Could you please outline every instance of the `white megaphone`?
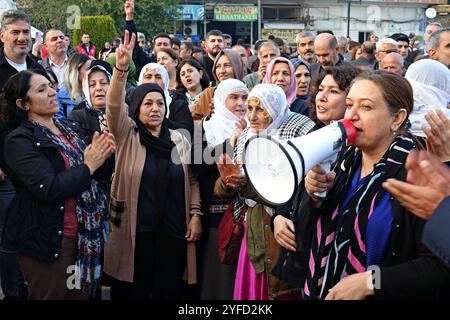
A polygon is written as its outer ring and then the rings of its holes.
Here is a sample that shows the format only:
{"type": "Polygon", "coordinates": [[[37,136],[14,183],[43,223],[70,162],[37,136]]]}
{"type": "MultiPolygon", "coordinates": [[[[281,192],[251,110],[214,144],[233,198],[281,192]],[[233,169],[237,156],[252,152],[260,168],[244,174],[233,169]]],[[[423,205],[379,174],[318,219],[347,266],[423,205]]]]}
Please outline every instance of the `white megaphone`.
{"type": "MultiPolygon", "coordinates": [[[[318,164],[332,164],[336,159],[337,155],[342,148],[353,143],[356,137],[356,129],[350,120],[340,120],[304,136],[286,140],[282,140],[272,137],[256,135],[248,140],[245,147],[243,166],[246,175],[252,184],[256,192],[263,200],[272,205],[277,206],[285,203],[291,199],[307,172],[314,166],[318,164]]],[[[325,169],[330,171],[329,166],[325,169]]]]}

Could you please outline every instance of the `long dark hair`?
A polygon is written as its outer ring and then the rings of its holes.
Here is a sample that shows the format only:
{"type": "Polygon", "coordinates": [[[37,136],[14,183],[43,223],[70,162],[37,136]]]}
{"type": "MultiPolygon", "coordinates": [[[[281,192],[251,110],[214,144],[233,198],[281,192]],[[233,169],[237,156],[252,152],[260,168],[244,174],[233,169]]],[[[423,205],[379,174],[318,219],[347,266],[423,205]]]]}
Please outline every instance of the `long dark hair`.
{"type": "Polygon", "coordinates": [[[26,71],[21,71],[12,76],[6,83],[0,96],[0,120],[4,123],[6,127],[12,130],[18,127],[23,119],[27,119],[27,112],[17,106],[16,101],[20,98],[24,103],[29,101],[28,93],[30,89],[30,84],[32,76],[36,74],[42,75],[51,82],[51,80],[46,73],[41,70],[24,70],[26,71]]]}
{"type": "Polygon", "coordinates": [[[176,78],[177,82],[179,85],[177,89],[180,91],[186,91],[186,89],[182,84],[180,73],[181,73],[181,69],[184,65],[188,64],[192,66],[200,72],[201,70],[203,75],[200,79],[200,84],[202,88],[202,90],[204,90],[209,87],[209,84],[210,80],[206,71],[196,59],[192,58],[191,58],[187,60],[184,60],[178,65],[177,70],[176,78]]]}

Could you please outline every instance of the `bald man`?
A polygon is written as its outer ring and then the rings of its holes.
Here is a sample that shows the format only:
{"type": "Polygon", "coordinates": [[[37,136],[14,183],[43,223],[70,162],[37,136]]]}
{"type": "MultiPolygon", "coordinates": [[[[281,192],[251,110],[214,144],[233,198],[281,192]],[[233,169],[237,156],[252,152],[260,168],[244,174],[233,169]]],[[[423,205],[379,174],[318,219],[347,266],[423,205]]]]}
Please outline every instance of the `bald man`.
{"type": "Polygon", "coordinates": [[[334,35],[327,33],[322,33],[317,35],[314,41],[314,51],[318,62],[312,65],[311,74],[312,79],[316,79],[319,74],[326,72],[326,70],[331,68],[331,67],[340,65],[346,63],[341,55],[339,55],[337,45],[337,41],[334,35]]]}
{"type": "Polygon", "coordinates": [[[405,72],[404,64],[404,60],[402,56],[398,53],[393,52],[386,55],[382,60],[380,64],[380,68],[378,69],[390,72],[399,74],[399,75],[403,76],[405,72]]]}

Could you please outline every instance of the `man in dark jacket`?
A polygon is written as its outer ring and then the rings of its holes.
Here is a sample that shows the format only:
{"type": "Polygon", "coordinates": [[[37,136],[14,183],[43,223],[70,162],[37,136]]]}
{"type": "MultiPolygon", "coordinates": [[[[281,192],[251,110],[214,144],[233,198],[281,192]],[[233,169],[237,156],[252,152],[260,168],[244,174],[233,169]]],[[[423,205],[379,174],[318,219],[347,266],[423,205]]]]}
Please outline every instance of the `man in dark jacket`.
{"type": "MultiPolygon", "coordinates": [[[[11,76],[20,71],[30,69],[38,69],[45,70],[40,65],[28,56],[31,46],[31,30],[29,17],[24,12],[17,10],[10,10],[3,13],[1,20],[1,25],[0,38],[4,45],[0,50],[0,92],[11,76]]],[[[13,197],[15,192],[8,175],[8,171],[4,161],[3,150],[4,140],[9,131],[6,126],[0,125],[0,271],[1,287],[6,299],[25,299],[27,295],[26,285],[25,285],[15,253],[4,249],[1,245],[1,236],[6,212],[13,197]]]]}
{"type": "Polygon", "coordinates": [[[361,54],[359,58],[355,60],[350,62],[353,66],[358,67],[365,67],[371,70],[373,70],[374,66],[376,62],[375,55],[375,44],[369,41],[365,41],[361,46],[361,54]]]}
{"type": "Polygon", "coordinates": [[[327,69],[328,69],[334,66],[338,66],[342,64],[348,64],[344,60],[342,56],[338,53],[337,42],[335,36],[329,33],[322,33],[317,35],[314,41],[314,51],[317,59],[317,63],[313,64],[311,68],[311,77],[314,81],[321,73],[325,73],[327,69]]]}
{"type": "Polygon", "coordinates": [[[224,47],[224,41],[222,32],[219,30],[212,30],[207,33],[206,40],[207,53],[201,57],[199,61],[205,69],[208,74],[209,79],[216,79],[213,75],[213,70],[214,61],[217,55],[224,47]]]}

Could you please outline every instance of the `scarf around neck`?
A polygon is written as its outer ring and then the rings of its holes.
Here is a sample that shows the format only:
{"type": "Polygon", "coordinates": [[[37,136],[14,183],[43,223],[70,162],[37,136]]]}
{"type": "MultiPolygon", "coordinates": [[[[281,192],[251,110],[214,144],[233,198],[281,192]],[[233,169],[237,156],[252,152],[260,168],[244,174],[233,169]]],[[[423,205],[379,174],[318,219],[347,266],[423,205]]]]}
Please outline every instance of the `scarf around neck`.
{"type": "MultiPolygon", "coordinates": [[[[83,291],[87,290],[89,287],[95,290],[102,273],[102,256],[104,244],[107,239],[109,231],[107,204],[107,195],[105,190],[100,186],[96,180],[91,179],[90,187],[76,197],[76,212],[78,224],[78,247],[76,261],[76,265],[78,269],[83,291]]],[[[65,124],[56,119],[55,123],[66,139],[70,142],[71,146],[61,137],[57,135],[47,128],[36,122],[32,124],[44,133],[56,146],[61,153],[65,154],[68,159],[71,168],[83,164],[83,153],[86,146],[81,138],[65,124]]]]}
{"type": "Polygon", "coordinates": [[[153,184],[153,187],[156,192],[156,198],[161,200],[156,203],[156,225],[161,224],[164,218],[165,208],[165,201],[167,194],[169,181],[168,177],[168,173],[172,152],[176,145],[171,141],[171,136],[166,117],[164,117],[161,128],[159,137],[153,135],[139,119],[139,114],[140,106],[145,96],[150,92],[159,92],[163,98],[166,106],[166,115],[168,109],[163,90],[156,84],[147,83],[138,86],[134,92],[131,100],[130,109],[132,117],[136,124],[141,144],[145,146],[147,151],[149,151],[156,157],[156,178],[153,184]]]}
{"type": "Polygon", "coordinates": [[[374,167],[373,171],[358,188],[350,198],[345,207],[341,208],[343,197],[351,186],[351,181],[360,163],[355,163],[355,159],[361,161],[360,151],[352,147],[346,150],[341,159],[336,166],[336,176],[334,184],[324,200],[322,207],[318,209],[311,244],[309,255],[309,266],[306,273],[306,278],[303,289],[305,297],[311,299],[324,299],[329,290],[345,276],[366,271],[366,229],[371,215],[386,191],[380,185],[388,179],[397,177],[402,171],[410,150],[417,147],[410,133],[397,136],[381,159],[374,167]]]}

